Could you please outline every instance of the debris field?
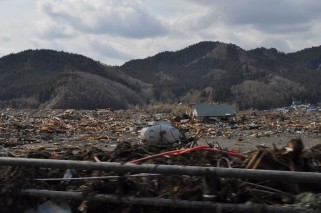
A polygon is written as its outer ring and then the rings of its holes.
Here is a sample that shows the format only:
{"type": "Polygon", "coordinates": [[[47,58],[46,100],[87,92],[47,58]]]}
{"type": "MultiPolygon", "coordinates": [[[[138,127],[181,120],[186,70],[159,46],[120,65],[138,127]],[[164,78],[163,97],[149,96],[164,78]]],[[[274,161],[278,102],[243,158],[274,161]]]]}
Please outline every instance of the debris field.
{"type": "Polygon", "coordinates": [[[0,120],[0,170],[1,184],[0,188],[1,212],[199,212],[316,212],[321,211],[321,173],[321,134],[321,113],[298,110],[287,112],[239,112],[232,122],[220,121],[209,123],[203,123],[191,118],[172,120],[173,114],[153,114],[141,109],[120,110],[116,111],[110,109],[88,110],[19,110],[7,109],[2,112],[0,120]],[[161,122],[166,122],[179,130],[181,137],[169,146],[161,147],[152,145],[142,138],[140,130],[145,127],[152,126],[161,122]]]}

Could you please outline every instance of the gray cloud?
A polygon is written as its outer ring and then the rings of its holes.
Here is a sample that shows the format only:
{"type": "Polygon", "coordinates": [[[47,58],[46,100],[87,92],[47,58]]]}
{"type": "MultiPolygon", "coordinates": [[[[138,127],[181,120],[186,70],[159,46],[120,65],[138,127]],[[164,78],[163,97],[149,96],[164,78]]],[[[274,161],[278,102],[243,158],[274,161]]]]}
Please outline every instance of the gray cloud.
{"type": "Polygon", "coordinates": [[[38,25],[38,31],[41,37],[41,38],[50,40],[53,39],[62,39],[71,38],[75,36],[75,33],[69,27],[64,24],[62,24],[58,25],[49,21],[45,21],[47,22],[39,22],[38,25]]]}
{"type": "Polygon", "coordinates": [[[95,41],[90,42],[90,46],[94,48],[97,53],[106,57],[107,58],[117,59],[120,60],[125,61],[130,59],[134,57],[132,56],[131,56],[127,53],[123,51],[120,50],[120,48],[113,47],[111,44],[95,40],[95,41]]]}
{"type": "Polygon", "coordinates": [[[46,0],[40,2],[40,10],[49,17],[51,21],[55,22],[57,26],[61,23],[67,24],[76,31],[98,34],[106,34],[132,38],[144,38],[162,36],[168,32],[167,28],[157,18],[152,15],[139,4],[130,4],[122,2],[123,3],[113,3],[109,1],[80,1],[74,6],[73,1],[67,0],[63,2],[55,2],[46,0]]]}
{"type": "Polygon", "coordinates": [[[277,32],[300,31],[309,29],[311,27],[310,22],[316,19],[321,19],[321,2],[316,0],[311,1],[297,0],[234,0],[233,2],[229,1],[213,0],[203,0],[195,1],[189,0],[192,2],[214,9],[219,15],[225,23],[233,26],[238,25],[251,25],[260,30],[268,32],[277,32]]]}
{"type": "MultiPolygon", "coordinates": [[[[2,42],[6,43],[11,41],[12,39],[8,36],[1,36],[0,39],[2,42]]],[[[1,1],[2,0],[0,0],[0,1],[1,1]]]]}
{"type": "MultiPolygon", "coordinates": [[[[245,49],[252,49],[258,47],[273,47],[284,52],[292,52],[313,46],[319,46],[321,42],[319,34],[321,27],[321,1],[317,0],[236,0],[231,1],[217,0],[181,0],[182,2],[192,4],[196,7],[201,7],[196,10],[207,10],[212,12],[206,13],[202,20],[213,20],[212,24],[205,26],[197,31],[197,36],[203,40],[216,40],[229,43],[233,43],[245,49]]],[[[200,21],[202,24],[201,18],[195,18],[194,22],[200,21]]],[[[188,37],[188,30],[184,37],[188,37]]]]}
{"type": "Polygon", "coordinates": [[[147,57],[166,50],[175,51],[204,40],[217,41],[236,44],[244,49],[251,49],[259,47],[272,47],[285,52],[292,52],[321,44],[320,32],[321,28],[321,1],[317,0],[213,0],[165,0],[159,1],[147,0],[25,0],[1,0],[0,13],[0,25],[3,33],[0,38],[2,54],[17,52],[27,49],[35,49],[48,48],[82,54],[108,64],[121,64],[128,60],[147,57]]]}
{"type": "Polygon", "coordinates": [[[286,40],[275,39],[273,38],[269,39],[269,38],[263,41],[263,44],[264,42],[266,48],[276,48],[276,46],[278,50],[282,50],[284,52],[289,52],[291,49],[290,42],[286,40]]]}

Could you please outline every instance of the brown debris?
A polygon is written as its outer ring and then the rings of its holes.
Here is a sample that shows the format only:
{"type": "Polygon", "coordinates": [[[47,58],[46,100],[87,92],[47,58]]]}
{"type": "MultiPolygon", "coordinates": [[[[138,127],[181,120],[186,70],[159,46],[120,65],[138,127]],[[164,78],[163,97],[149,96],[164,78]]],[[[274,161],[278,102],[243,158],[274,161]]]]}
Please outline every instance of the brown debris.
{"type": "MultiPolygon", "coordinates": [[[[321,124],[321,116],[317,114],[310,114],[299,111],[289,113],[271,112],[241,112],[234,123],[223,123],[205,124],[192,121],[174,124],[184,134],[180,142],[170,147],[158,148],[142,143],[139,137],[139,130],[155,121],[157,117],[149,115],[141,110],[115,111],[107,109],[88,111],[68,110],[44,111],[22,110],[13,110],[9,109],[4,113],[8,114],[9,119],[0,119],[0,146],[2,156],[23,157],[45,159],[58,159],[86,161],[119,162],[123,163],[172,150],[186,149],[202,145],[221,150],[216,153],[205,150],[199,150],[179,155],[167,155],[148,159],[138,163],[222,167],[290,171],[319,172],[321,167],[321,145],[307,144],[303,136],[320,139],[316,130],[320,130],[321,124]],[[232,157],[227,151],[238,152],[241,148],[246,158],[232,157]],[[260,140],[271,141],[270,146],[260,144],[249,144],[250,140],[260,140]],[[277,135],[288,136],[283,144],[276,144],[276,139],[281,138],[277,135]]],[[[287,206],[292,208],[299,203],[298,199],[305,193],[311,193],[309,199],[321,192],[319,184],[305,183],[290,183],[286,181],[269,181],[245,180],[233,178],[207,178],[191,176],[165,175],[154,176],[130,177],[131,174],[119,174],[114,172],[69,170],[68,173],[77,180],[41,181],[36,179],[62,178],[67,175],[67,170],[58,169],[23,167],[0,166],[1,190],[0,201],[4,204],[1,212],[11,212],[10,209],[16,208],[17,212],[21,212],[45,202],[47,198],[22,197],[19,193],[22,189],[42,189],[64,191],[79,191],[89,196],[96,194],[110,194],[121,196],[150,197],[199,201],[209,200],[215,202],[238,204],[251,203],[272,206],[287,206]],[[108,178],[85,179],[86,177],[112,177],[108,178]],[[111,178],[116,176],[120,178],[111,178]]],[[[85,201],[74,201],[67,202],[74,212],[99,212],[103,209],[109,212],[119,212],[123,211],[134,212],[167,212],[172,208],[165,208],[146,206],[133,206],[85,201]]],[[[300,206],[298,207],[309,209],[320,209],[320,205],[300,206]]],[[[181,208],[176,211],[187,211],[181,208]]]]}

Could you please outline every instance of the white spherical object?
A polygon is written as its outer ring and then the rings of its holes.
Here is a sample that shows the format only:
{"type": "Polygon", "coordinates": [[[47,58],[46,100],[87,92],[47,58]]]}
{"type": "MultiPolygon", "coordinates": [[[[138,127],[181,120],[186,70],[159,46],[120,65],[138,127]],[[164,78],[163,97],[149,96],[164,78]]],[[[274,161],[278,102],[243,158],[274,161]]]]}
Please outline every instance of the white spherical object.
{"type": "Polygon", "coordinates": [[[180,136],[180,134],[179,130],[174,127],[170,125],[164,124],[157,124],[152,126],[143,128],[141,131],[141,137],[145,140],[151,145],[160,146],[167,146],[171,145],[179,140],[180,136]]]}

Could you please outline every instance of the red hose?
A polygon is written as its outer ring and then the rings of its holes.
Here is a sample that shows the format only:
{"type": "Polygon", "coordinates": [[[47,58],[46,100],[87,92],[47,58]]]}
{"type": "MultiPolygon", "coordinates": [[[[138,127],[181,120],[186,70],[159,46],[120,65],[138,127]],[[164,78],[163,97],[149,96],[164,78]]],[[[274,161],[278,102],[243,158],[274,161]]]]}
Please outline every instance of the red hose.
{"type": "Polygon", "coordinates": [[[199,150],[203,150],[218,153],[224,153],[231,156],[243,158],[245,156],[239,153],[229,152],[227,152],[209,147],[207,146],[199,146],[195,147],[181,150],[177,150],[169,151],[153,155],[147,156],[139,159],[133,160],[128,162],[131,163],[136,163],[141,161],[146,160],[157,157],[167,156],[174,155],[179,155],[188,153],[199,150]]]}

